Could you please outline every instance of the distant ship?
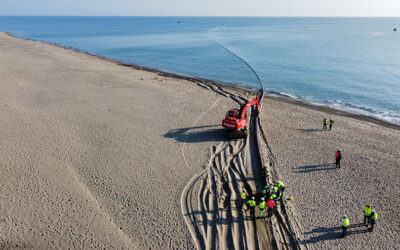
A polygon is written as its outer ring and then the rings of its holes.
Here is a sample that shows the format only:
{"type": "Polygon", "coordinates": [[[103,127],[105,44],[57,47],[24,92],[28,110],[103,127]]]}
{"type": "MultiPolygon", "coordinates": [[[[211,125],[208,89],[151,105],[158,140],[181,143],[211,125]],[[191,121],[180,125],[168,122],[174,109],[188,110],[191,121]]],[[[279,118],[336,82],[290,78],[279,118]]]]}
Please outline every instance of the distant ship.
{"type": "Polygon", "coordinates": [[[181,23],[181,21],[177,21],[177,23],[181,23]]]}
{"type": "Polygon", "coordinates": [[[397,28],[394,28],[393,31],[397,31],[397,28]]]}

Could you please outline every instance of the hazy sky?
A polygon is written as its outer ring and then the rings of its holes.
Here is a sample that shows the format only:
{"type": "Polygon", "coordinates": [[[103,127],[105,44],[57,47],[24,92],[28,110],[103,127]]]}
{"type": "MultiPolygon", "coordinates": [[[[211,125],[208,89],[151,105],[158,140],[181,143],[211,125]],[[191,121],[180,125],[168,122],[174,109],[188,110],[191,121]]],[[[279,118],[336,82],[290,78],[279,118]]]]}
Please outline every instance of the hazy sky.
{"type": "Polygon", "coordinates": [[[170,15],[175,16],[393,16],[400,17],[400,0],[0,0],[0,15],[123,15],[134,16],[141,15],[166,16],[170,15]]]}

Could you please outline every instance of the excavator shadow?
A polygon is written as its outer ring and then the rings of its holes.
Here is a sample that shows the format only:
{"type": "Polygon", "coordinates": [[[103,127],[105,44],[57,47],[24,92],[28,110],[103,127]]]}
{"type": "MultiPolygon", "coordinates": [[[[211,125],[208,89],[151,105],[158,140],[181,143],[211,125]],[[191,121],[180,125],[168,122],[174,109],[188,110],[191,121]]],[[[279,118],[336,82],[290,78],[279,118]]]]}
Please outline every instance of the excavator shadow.
{"type": "Polygon", "coordinates": [[[306,173],[318,171],[324,171],[336,169],[334,163],[322,163],[324,164],[312,165],[308,165],[296,167],[291,170],[295,173],[306,173]]]}
{"type": "Polygon", "coordinates": [[[164,135],[164,137],[169,138],[174,138],[177,142],[194,143],[212,141],[227,141],[226,135],[226,131],[218,125],[206,125],[204,126],[199,126],[183,128],[175,129],[171,130],[164,135]]]}

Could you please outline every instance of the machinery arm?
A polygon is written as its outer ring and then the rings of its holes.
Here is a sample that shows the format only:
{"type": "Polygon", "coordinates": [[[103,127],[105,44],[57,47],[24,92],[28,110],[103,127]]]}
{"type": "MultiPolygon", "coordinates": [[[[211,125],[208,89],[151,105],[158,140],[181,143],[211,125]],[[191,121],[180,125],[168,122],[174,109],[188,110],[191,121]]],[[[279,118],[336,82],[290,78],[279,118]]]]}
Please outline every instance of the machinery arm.
{"type": "Polygon", "coordinates": [[[243,105],[242,106],[240,110],[241,118],[242,119],[246,118],[245,117],[246,112],[247,108],[248,108],[254,105],[257,105],[257,112],[259,112],[260,108],[260,98],[261,97],[257,96],[251,99],[246,103],[243,105]]]}

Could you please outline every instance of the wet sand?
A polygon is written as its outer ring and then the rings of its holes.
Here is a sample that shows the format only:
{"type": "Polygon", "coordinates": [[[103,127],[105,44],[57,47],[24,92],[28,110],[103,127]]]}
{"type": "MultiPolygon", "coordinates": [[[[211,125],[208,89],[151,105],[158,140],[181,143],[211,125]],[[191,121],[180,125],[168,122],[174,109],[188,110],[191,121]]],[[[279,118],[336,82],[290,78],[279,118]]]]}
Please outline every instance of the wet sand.
{"type": "MultiPolygon", "coordinates": [[[[116,248],[144,249],[151,248],[176,248],[180,249],[217,246],[221,248],[256,248],[264,245],[255,225],[237,205],[239,189],[244,186],[255,191],[259,181],[257,167],[252,166],[252,139],[227,141],[220,122],[226,111],[253,94],[248,91],[217,85],[204,81],[117,63],[106,59],[39,42],[14,38],[0,32],[0,119],[0,167],[1,171],[0,198],[0,245],[5,247],[116,248]]],[[[266,98],[260,118],[267,140],[276,159],[275,173],[284,181],[295,200],[287,203],[287,214],[301,246],[309,248],[330,248],[340,247],[392,248],[398,246],[399,224],[399,131],[360,119],[333,114],[331,110],[319,110],[276,98],[266,98]],[[344,240],[336,240],[337,228],[341,223],[341,214],[346,211],[352,223],[362,219],[362,207],[366,201],[374,203],[380,216],[376,231],[370,234],[353,233],[344,240]],[[342,169],[336,170],[329,166],[337,146],[342,148],[344,156],[342,169]],[[336,121],[332,132],[319,131],[323,116],[331,117],[336,121]]],[[[264,144],[263,155],[265,163],[272,157],[264,144]]]]}

